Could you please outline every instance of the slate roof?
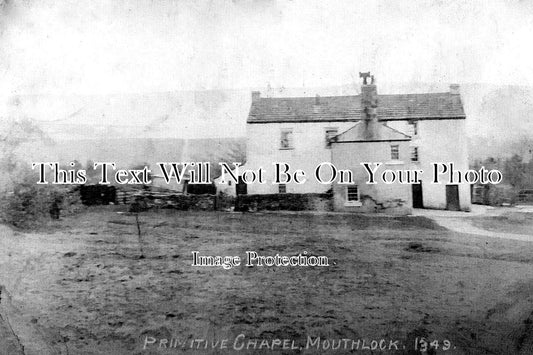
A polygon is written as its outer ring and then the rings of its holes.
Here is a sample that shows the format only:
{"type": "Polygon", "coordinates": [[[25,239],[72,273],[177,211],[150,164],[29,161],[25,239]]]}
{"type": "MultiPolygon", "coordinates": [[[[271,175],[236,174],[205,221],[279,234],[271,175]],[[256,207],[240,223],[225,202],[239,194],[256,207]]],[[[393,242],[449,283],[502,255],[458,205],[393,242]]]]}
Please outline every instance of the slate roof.
{"type": "MultiPolygon", "coordinates": [[[[361,95],[354,96],[339,96],[319,97],[319,105],[315,104],[316,97],[272,98],[260,98],[252,103],[247,122],[252,123],[287,122],[351,121],[361,120],[361,95]]],[[[460,94],[442,93],[406,94],[392,95],[378,95],[378,119],[383,121],[396,120],[427,119],[462,119],[466,118],[461,100],[460,94]]]]}

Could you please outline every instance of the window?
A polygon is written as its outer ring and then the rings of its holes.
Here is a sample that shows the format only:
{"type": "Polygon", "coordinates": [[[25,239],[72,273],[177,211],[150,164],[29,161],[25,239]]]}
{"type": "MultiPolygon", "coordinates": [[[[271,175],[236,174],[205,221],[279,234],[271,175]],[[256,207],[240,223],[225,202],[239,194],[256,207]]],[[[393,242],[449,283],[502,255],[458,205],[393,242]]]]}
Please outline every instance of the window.
{"type": "Polygon", "coordinates": [[[286,184],[279,184],[278,189],[278,193],[282,194],[286,193],[286,184]]]}
{"type": "Polygon", "coordinates": [[[418,135],[418,122],[416,121],[412,121],[410,122],[411,128],[411,132],[413,136],[418,135]]]}
{"type": "Polygon", "coordinates": [[[325,133],[325,144],[326,148],[330,148],[331,146],[331,139],[337,135],[338,133],[338,129],[336,128],[326,128],[325,133]]]}
{"type": "Polygon", "coordinates": [[[359,195],[358,185],[353,185],[351,186],[347,186],[346,189],[346,204],[349,205],[359,205],[360,202],[359,195]]]}
{"type": "Polygon", "coordinates": [[[230,180],[228,180],[228,186],[232,186],[232,181],[230,180]]]}
{"type": "Polygon", "coordinates": [[[416,162],[420,161],[419,160],[419,156],[418,147],[412,147],[411,154],[411,161],[416,162]]]}
{"type": "Polygon", "coordinates": [[[399,145],[391,145],[391,159],[394,160],[399,160],[399,145]]]}
{"type": "Polygon", "coordinates": [[[293,149],[293,134],[292,130],[288,129],[286,129],[281,131],[280,148],[281,149],[293,149]]]}

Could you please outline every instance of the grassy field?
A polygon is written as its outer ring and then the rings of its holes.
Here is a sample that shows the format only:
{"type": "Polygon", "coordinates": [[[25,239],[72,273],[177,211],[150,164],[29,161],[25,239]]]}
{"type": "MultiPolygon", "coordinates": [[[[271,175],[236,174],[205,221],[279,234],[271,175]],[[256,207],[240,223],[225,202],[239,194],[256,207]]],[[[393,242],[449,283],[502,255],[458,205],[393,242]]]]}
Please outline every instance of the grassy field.
{"type": "MultiPolygon", "coordinates": [[[[242,350],[237,353],[350,353],[351,346],[334,351],[322,349],[324,340],[352,339],[397,341],[398,351],[379,351],[375,353],[416,354],[415,339],[422,337],[439,343],[438,354],[527,354],[533,353],[533,248],[531,243],[478,237],[450,232],[422,217],[290,214],[254,214],[168,211],[142,213],[139,217],[144,258],[141,259],[135,217],[111,207],[90,209],[81,214],[63,219],[33,233],[13,232],[4,227],[0,241],[0,282],[11,294],[13,306],[54,350],[64,354],[231,354],[234,339],[242,334],[248,339],[291,339],[298,350],[242,350]],[[293,255],[306,251],[312,255],[328,255],[330,267],[236,267],[232,269],[191,267],[191,253],[195,249],[207,255],[244,255],[248,249],[263,255],[293,255]],[[143,351],[144,341],[151,338],[189,340],[201,338],[211,341],[229,339],[228,349],[181,348],[162,350],[150,345],[143,351]],[[320,337],[321,345],[307,348],[309,338],[320,337]],[[442,350],[445,339],[451,343],[449,350],[442,350]]],[[[359,347],[358,353],[372,353],[359,347]]]]}

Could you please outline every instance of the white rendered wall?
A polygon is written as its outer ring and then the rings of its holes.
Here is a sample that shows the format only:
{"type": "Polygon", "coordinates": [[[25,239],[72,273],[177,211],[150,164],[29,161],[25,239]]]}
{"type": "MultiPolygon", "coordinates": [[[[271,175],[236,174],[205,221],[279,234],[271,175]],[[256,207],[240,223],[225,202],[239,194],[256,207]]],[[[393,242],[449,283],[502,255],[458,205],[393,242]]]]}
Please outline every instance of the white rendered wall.
{"type": "Polygon", "coordinates": [[[287,193],[320,193],[328,191],[332,186],[319,184],[314,177],[314,170],[321,162],[331,162],[331,149],[326,148],[325,135],[326,128],[337,128],[339,134],[353,126],[356,122],[301,122],[299,123],[279,123],[247,124],[247,158],[246,167],[255,169],[262,167],[267,171],[266,178],[266,184],[258,184],[248,185],[248,194],[261,194],[278,193],[278,185],[272,184],[275,169],[272,162],[286,162],[291,166],[291,170],[300,169],[306,171],[308,181],[300,185],[292,183],[287,184],[287,193]],[[280,149],[280,139],[282,129],[292,129],[293,135],[293,149],[280,149]]]}

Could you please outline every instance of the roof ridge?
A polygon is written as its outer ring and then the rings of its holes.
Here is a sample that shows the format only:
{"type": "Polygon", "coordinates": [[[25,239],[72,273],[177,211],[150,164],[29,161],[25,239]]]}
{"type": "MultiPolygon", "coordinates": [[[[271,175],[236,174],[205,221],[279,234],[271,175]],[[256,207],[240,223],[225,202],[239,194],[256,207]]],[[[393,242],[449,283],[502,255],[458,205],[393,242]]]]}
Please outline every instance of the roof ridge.
{"type": "MultiPolygon", "coordinates": [[[[260,97],[260,99],[315,99],[316,95],[314,96],[300,96],[280,97],[260,97]]],[[[330,95],[326,96],[318,95],[320,99],[321,98],[338,98],[353,97],[362,96],[359,94],[355,94],[357,95],[330,95]]]]}
{"type": "MultiPolygon", "coordinates": [[[[461,94],[456,94],[449,92],[425,92],[423,93],[397,93],[391,94],[393,93],[382,94],[378,93],[378,96],[406,96],[439,95],[459,95],[461,94]]],[[[315,96],[290,96],[284,97],[286,96],[264,97],[260,97],[260,99],[312,99],[316,98],[316,94],[315,96]]],[[[362,95],[361,94],[347,95],[330,95],[324,96],[317,94],[321,98],[338,98],[355,97],[359,97],[362,95]]]]}
{"type": "Polygon", "coordinates": [[[378,92],[378,96],[400,96],[419,95],[441,95],[445,94],[450,95],[457,95],[459,94],[454,94],[450,92],[425,92],[423,93],[406,93],[388,94],[379,94],[378,92]]]}

